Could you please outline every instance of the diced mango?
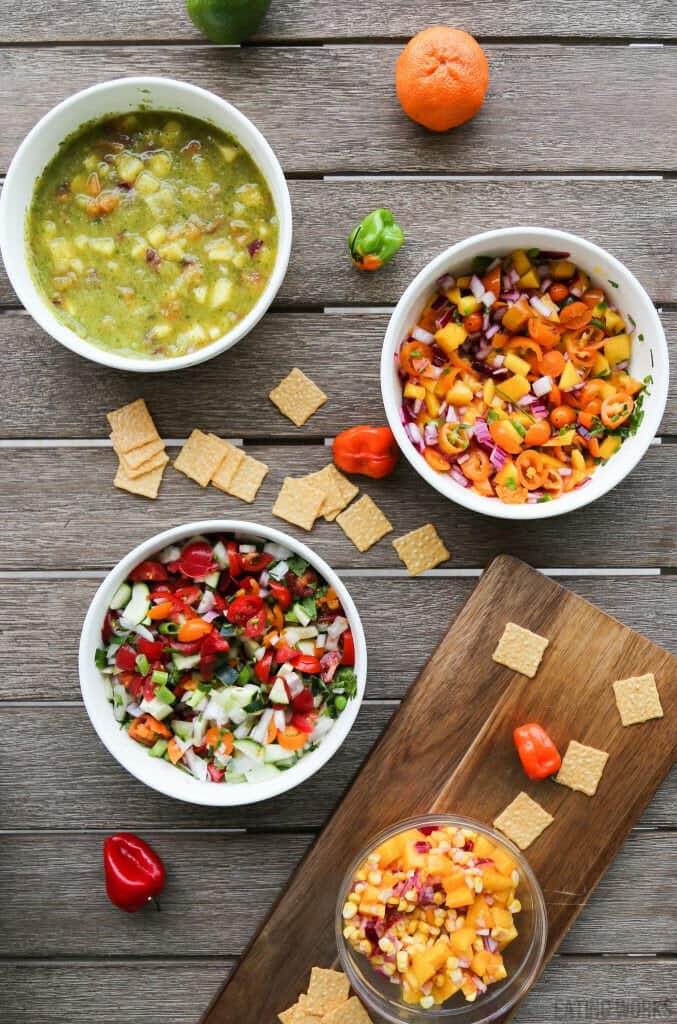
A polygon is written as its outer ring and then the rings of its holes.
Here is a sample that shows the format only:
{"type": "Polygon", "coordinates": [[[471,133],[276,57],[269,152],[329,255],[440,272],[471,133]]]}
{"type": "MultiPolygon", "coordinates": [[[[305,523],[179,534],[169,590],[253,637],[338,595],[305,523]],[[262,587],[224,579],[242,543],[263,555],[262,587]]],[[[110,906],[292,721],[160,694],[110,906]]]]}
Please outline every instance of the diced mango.
{"type": "Polygon", "coordinates": [[[447,892],[446,903],[447,908],[456,908],[468,906],[474,901],[475,894],[466,884],[447,892]]]}
{"type": "Polygon", "coordinates": [[[507,397],[510,401],[515,402],[530,392],[530,383],[524,375],[517,373],[506,381],[501,383],[498,392],[500,397],[507,397]]]}
{"type": "Polygon", "coordinates": [[[531,369],[530,364],[518,356],[513,352],[509,352],[507,356],[505,357],[504,366],[512,372],[516,374],[527,376],[531,369]]]}
{"type": "Polygon", "coordinates": [[[404,834],[399,834],[387,840],[378,847],[376,851],[380,858],[380,865],[384,868],[392,864],[402,856],[406,840],[404,834]]]}
{"type": "Polygon", "coordinates": [[[468,386],[461,381],[457,380],[451,388],[446,393],[446,399],[447,403],[456,407],[460,407],[467,406],[473,398],[473,392],[468,386]]]}
{"type": "Polygon", "coordinates": [[[452,869],[442,877],[442,883],[443,887],[447,893],[454,891],[464,884],[464,871],[458,866],[452,866],[452,869]]]}
{"type": "Polygon", "coordinates": [[[533,269],[531,269],[521,276],[518,283],[519,287],[533,289],[538,288],[540,283],[537,272],[533,269]]]}
{"type": "Polygon", "coordinates": [[[542,443],[541,447],[559,447],[568,445],[572,443],[576,435],[576,431],[573,428],[565,433],[556,435],[547,441],[542,443]]]}
{"type": "Polygon", "coordinates": [[[597,352],[596,357],[591,370],[591,376],[596,378],[609,376],[610,368],[609,362],[605,356],[601,353],[597,352]]]}
{"type": "Polygon", "coordinates": [[[603,311],[603,317],[607,331],[607,332],[612,335],[626,332],[626,326],[624,321],[617,311],[608,308],[603,311]]]}
{"type": "Polygon", "coordinates": [[[444,1002],[458,991],[459,987],[449,976],[445,976],[442,985],[434,988],[433,993],[436,1004],[440,1004],[444,1002]]]}
{"type": "Polygon", "coordinates": [[[425,398],[426,394],[425,388],[419,385],[416,385],[411,382],[407,382],[404,389],[404,397],[413,400],[422,400],[425,398]]]}
{"type": "Polygon", "coordinates": [[[504,891],[511,888],[513,884],[510,877],[503,874],[498,871],[491,865],[482,865],[480,869],[482,874],[485,891],[494,892],[504,891]]]}
{"type": "Polygon", "coordinates": [[[559,308],[551,298],[548,293],[546,293],[540,296],[541,301],[549,308],[550,311],[549,322],[560,322],[559,308]]]}
{"type": "Polygon", "coordinates": [[[467,338],[467,332],[461,324],[449,323],[435,332],[435,338],[436,342],[443,351],[449,355],[461,346],[467,338]]]}
{"type": "Polygon", "coordinates": [[[573,277],[576,270],[574,263],[568,260],[553,260],[550,264],[550,274],[553,279],[558,280],[568,280],[573,277]]]}
{"type": "Polygon", "coordinates": [[[450,946],[453,954],[457,956],[463,956],[472,949],[472,945],[476,937],[475,929],[461,927],[451,934],[449,941],[450,946]]]}
{"type": "Polygon", "coordinates": [[[517,272],[521,276],[528,272],[533,267],[525,251],[519,249],[514,251],[511,255],[512,266],[517,272]]]}
{"type": "Polygon", "coordinates": [[[571,361],[567,361],[566,365],[559,378],[559,386],[561,390],[567,391],[580,384],[581,382],[577,369],[571,361]]]}
{"type": "Polygon", "coordinates": [[[499,928],[508,930],[513,927],[513,914],[508,910],[501,907],[494,907],[493,912],[494,928],[499,928]]]}
{"type": "Polygon", "coordinates": [[[522,329],[531,315],[528,305],[522,299],[508,308],[501,322],[502,329],[510,332],[515,333],[522,329]]]}
{"type": "Polygon", "coordinates": [[[451,303],[458,305],[462,297],[461,294],[461,289],[458,287],[453,287],[445,292],[446,296],[451,303]]]}
{"type": "Polygon", "coordinates": [[[477,311],[480,307],[481,303],[473,294],[468,296],[463,296],[457,303],[460,314],[465,317],[477,311]]]}
{"type": "Polygon", "coordinates": [[[519,481],[518,471],[514,462],[510,459],[508,459],[501,470],[495,476],[495,483],[501,485],[506,486],[518,485],[519,481]]]}
{"type": "Polygon", "coordinates": [[[619,362],[629,360],[631,352],[631,337],[627,333],[616,335],[606,340],[604,347],[604,354],[611,367],[615,366],[619,362]]]}
{"type": "Polygon", "coordinates": [[[498,845],[495,845],[492,857],[496,866],[501,873],[509,875],[518,867],[514,859],[505,849],[498,845]]]}
{"type": "Polygon", "coordinates": [[[484,896],[478,896],[473,904],[467,911],[465,925],[476,930],[479,928],[492,928],[494,919],[492,908],[487,904],[484,896]]]}
{"type": "Polygon", "coordinates": [[[447,876],[452,865],[448,855],[446,853],[433,850],[428,854],[426,867],[427,875],[439,877],[447,876]]]}
{"type": "Polygon", "coordinates": [[[457,278],[457,286],[462,289],[470,287],[471,275],[464,275],[457,278]]]}
{"type": "Polygon", "coordinates": [[[608,435],[600,445],[600,457],[605,460],[611,457],[621,446],[622,440],[619,436],[613,435],[608,435]]]}

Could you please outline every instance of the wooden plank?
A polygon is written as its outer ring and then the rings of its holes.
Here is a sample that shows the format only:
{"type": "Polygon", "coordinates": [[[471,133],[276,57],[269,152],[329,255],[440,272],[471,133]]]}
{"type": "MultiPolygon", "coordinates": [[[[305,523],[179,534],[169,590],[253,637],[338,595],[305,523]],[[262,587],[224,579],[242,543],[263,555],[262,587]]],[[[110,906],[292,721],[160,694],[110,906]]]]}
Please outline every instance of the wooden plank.
{"type": "Polygon", "coordinates": [[[490,822],[522,789],[529,792],[556,817],[550,828],[530,847],[527,857],[542,887],[549,917],[545,959],[553,954],[671,766],[675,751],[677,701],[669,687],[677,668],[677,659],[511,557],[496,558],[424,669],[401,708],[236,969],[203,1018],[204,1024],[219,1024],[248,1015],[265,1020],[296,1000],[311,964],[331,962],[335,956],[334,909],[341,873],[373,835],[396,819],[425,811],[456,812],[490,822]],[[528,782],[514,754],[511,730],[524,717],[550,723],[549,730],[561,750],[572,736],[610,751],[610,759],[595,801],[556,785],[528,782]],[[643,736],[622,727],[612,702],[611,681],[626,672],[654,671],[658,679],[665,717],[642,727],[643,736]],[[503,623],[511,619],[551,639],[535,681],[515,674],[490,660],[503,623]],[[293,958],[284,950],[285,936],[298,920],[304,920],[304,931],[296,937],[293,958]],[[262,975],[279,979],[274,991],[255,984],[262,975]],[[431,721],[430,707],[442,709],[453,706],[453,721],[441,713],[431,721]],[[580,636],[585,635],[586,660],[580,658],[580,636]],[[651,743],[652,759],[645,758],[646,743],[651,743]]]}
{"type": "MultiPolygon", "coordinates": [[[[232,960],[177,963],[171,960],[120,961],[110,956],[102,961],[53,964],[18,962],[0,965],[0,1009],[5,1005],[4,1018],[8,1024],[90,1024],[103,1020],[107,1024],[148,1024],[150,1007],[160,1006],[163,1024],[198,1024],[202,1010],[234,964],[232,960]]],[[[669,1024],[674,1021],[677,962],[673,959],[609,958],[574,958],[555,956],[515,1016],[513,1024],[559,1024],[563,1021],[585,1021],[589,1024],[623,1024],[648,1021],[669,1024]]],[[[236,1024],[275,1024],[274,1020],[253,1021],[243,1018],[236,1024]]]]}
{"type": "MultiPolygon", "coordinates": [[[[380,481],[360,479],[360,483],[381,507],[395,527],[394,533],[361,555],[336,524],[320,523],[309,535],[272,516],[271,510],[283,478],[318,470],[330,459],[327,449],[320,445],[264,447],[252,445],[246,449],[271,467],[255,503],[251,507],[211,487],[203,490],[168,465],[158,500],[151,502],[112,488],[116,460],[111,448],[5,448],[0,459],[0,516],[13,527],[0,535],[0,564],[5,569],[109,569],[124,553],[157,531],[198,518],[231,516],[274,525],[304,539],[337,568],[402,567],[390,540],[429,521],[435,523],[453,555],[453,567],[483,566],[489,558],[504,551],[527,558],[540,567],[565,564],[574,567],[596,564],[621,567],[670,566],[677,563],[677,541],[673,513],[677,472],[677,445],[650,447],[639,466],[623,483],[595,503],[593,514],[587,507],[566,517],[566,534],[560,517],[522,524],[518,530],[510,521],[478,516],[457,506],[423,483],[404,458],[392,476],[380,481]],[[617,530],[613,523],[637,523],[637,530],[617,530]]],[[[226,401],[221,418],[206,421],[197,413],[188,426],[201,426],[228,438],[228,405],[226,401]]],[[[161,410],[157,425],[163,431],[161,410]]]]}
{"type": "MultiPolygon", "coordinates": [[[[10,706],[0,703],[0,727],[4,745],[0,830],[101,829],[111,832],[121,828],[136,831],[152,828],[194,828],[315,829],[324,823],[398,706],[396,702],[380,703],[366,702],[342,748],[324,768],[300,787],[274,800],[248,807],[225,809],[193,806],[161,796],[130,777],[107,752],[98,739],[82,706],[10,706]],[[50,737],[49,749],[45,752],[45,735],[50,737]]],[[[643,828],[675,826],[677,797],[677,770],[663,786],[640,823],[643,828]]],[[[410,806],[414,806],[415,794],[412,790],[410,806]]],[[[392,807],[392,815],[396,818],[399,809],[392,807]]]]}
{"type": "Polygon", "coordinates": [[[677,168],[673,132],[677,125],[677,51],[669,47],[639,47],[488,44],[486,49],[491,71],[490,93],[479,115],[452,133],[429,133],[401,112],[394,88],[394,66],[401,46],[273,47],[224,50],[208,46],[176,47],[37,47],[5,48],[0,54],[0,73],[5,84],[5,104],[12,112],[0,139],[0,166],[6,168],[9,158],[32,125],[60,98],[108,77],[157,73],[191,81],[227,97],[262,129],[288,172],[394,172],[445,173],[511,171],[519,172],[660,171],[677,168]],[[601,124],[610,145],[572,144],[572,140],[598,139],[601,124]],[[594,90],[572,88],[574,83],[595,82],[594,90]],[[516,145],[514,140],[523,138],[529,125],[529,144],[516,145]],[[626,96],[634,97],[630,114],[626,96]],[[365,88],[365,66],[368,70],[369,88],[365,88]]]}
{"type": "MultiPolygon", "coordinates": [[[[289,182],[294,216],[294,242],[289,270],[278,297],[278,305],[298,307],[356,305],[393,306],[411,280],[428,261],[447,246],[477,232],[523,223],[570,230],[598,243],[626,263],[657,303],[677,302],[677,241],[664,225],[677,217],[677,179],[591,179],[587,180],[504,178],[461,180],[297,180],[289,182]],[[394,210],[406,233],[406,243],[394,262],[377,274],[361,274],[350,264],[345,241],[359,214],[386,204],[394,210]]],[[[3,271],[0,275],[0,304],[16,305],[16,298],[3,271]]]]}
{"type": "MultiPolygon", "coordinates": [[[[300,362],[305,372],[332,397],[302,428],[304,436],[327,437],[350,425],[374,420],[374,402],[379,400],[379,349],[389,320],[386,313],[305,314],[270,312],[244,342],[213,361],[176,373],[159,374],[153,382],[152,405],[161,415],[166,436],[178,438],[186,431],[185,406],[174,401],[177,387],[185,388],[192,396],[192,404],[208,420],[222,415],[223,391],[215,386],[215,379],[228,381],[228,390],[233,399],[229,406],[229,430],[234,436],[257,439],[298,437],[297,429],[267,400],[270,387],[287,369],[300,362]],[[275,368],[261,372],[271,351],[275,351],[275,368]],[[338,368],[327,359],[328,351],[341,352],[338,368]]],[[[6,353],[4,372],[0,381],[0,406],[3,410],[2,431],[5,438],[95,438],[107,436],[107,424],[100,410],[120,406],[138,396],[138,378],[131,374],[114,373],[52,342],[24,311],[10,310],[0,316],[0,350],[6,353]],[[68,402],[62,402],[64,380],[69,381],[68,402]]],[[[666,411],[659,433],[677,434],[677,377],[673,376],[666,411]]],[[[677,359],[677,310],[662,314],[673,364],[677,359]]]]}
{"type": "MultiPolygon", "coordinates": [[[[186,936],[191,935],[190,956],[240,956],[257,927],[269,911],[313,839],[312,835],[156,833],[150,828],[143,833],[167,865],[168,881],[161,900],[162,917],[157,919],[151,909],[141,916],[123,915],[109,903],[101,879],[101,834],[43,834],[5,836],[0,847],[0,871],[3,881],[3,928],[0,934],[0,958],[52,958],[105,957],[116,947],[129,957],[181,958],[187,953],[186,936]],[[77,872],[63,872],[63,864],[79,865],[77,872]],[[224,918],[224,893],[227,900],[227,922],[224,918]],[[60,877],[59,887],[53,886],[53,878],[60,877]],[[197,878],[200,898],[195,899],[197,878]]],[[[634,832],[562,946],[562,952],[577,955],[666,953],[677,887],[672,865],[677,854],[677,833],[634,832]]]]}
{"type": "MultiPolygon", "coordinates": [[[[80,700],[76,655],[81,625],[90,601],[99,583],[98,579],[25,580],[4,578],[0,587],[0,663],[14,667],[0,676],[0,700],[80,700]],[[60,623],[59,630],[44,632],[44,622],[60,623]]],[[[378,637],[378,643],[370,643],[367,696],[372,699],[401,699],[461,607],[477,583],[473,578],[435,578],[349,577],[344,580],[358,607],[368,639],[378,637]],[[387,627],[397,621],[397,631],[387,627]]],[[[649,577],[568,577],[560,582],[660,645],[677,653],[677,575],[649,577]]]]}
{"type": "MultiPolygon", "coordinates": [[[[343,0],[339,8],[330,0],[320,0],[307,4],[299,4],[293,0],[275,0],[254,39],[259,40],[300,40],[359,37],[395,38],[408,36],[430,24],[451,24],[479,36],[514,38],[521,42],[525,37],[632,38],[669,39],[677,35],[674,5],[667,0],[650,0],[640,5],[629,3],[609,5],[603,0],[590,0],[577,6],[575,20],[566,5],[528,0],[514,0],[510,3],[488,0],[471,6],[463,0],[428,0],[424,12],[418,15],[406,0],[390,0],[386,19],[381,10],[356,0],[343,0]]],[[[184,0],[164,0],[149,20],[135,0],[117,0],[113,24],[110,19],[110,10],[103,0],[92,0],[83,6],[76,0],[63,0],[58,9],[43,0],[22,0],[3,24],[0,37],[3,42],[99,41],[104,27],[107,39],[180,42],[202,40],[201,36],[186,16],[184,0]]]]}

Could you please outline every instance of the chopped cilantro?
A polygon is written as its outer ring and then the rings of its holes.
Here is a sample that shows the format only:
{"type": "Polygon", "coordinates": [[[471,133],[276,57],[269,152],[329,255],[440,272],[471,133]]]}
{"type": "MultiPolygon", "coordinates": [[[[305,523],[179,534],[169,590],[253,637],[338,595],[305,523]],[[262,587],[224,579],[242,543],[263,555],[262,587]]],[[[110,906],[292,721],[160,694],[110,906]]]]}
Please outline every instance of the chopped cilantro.
{"type": "Polygon", "coordinates": [[[495,409],[491,408],[487,411],[486,419],[489,424],[501,418],[499,414],[495,409]]]}
{"type": "Polygon", "coordinates": [[[608,279],[608,283],[613,287],[617,289],[619,288],[619,284],[616,282],[610,279],[608,279]]]}
{"type": "Polygon", "coordinates": [[[642,341],[646,340],[644,338],[644,334],[642,333],[641,332],[638,336],[638,340],[642,341]]]}
{"type": "Polygon", "coordinates": [[[517,485],[517,481],[512,477],[506,479],[504,486],[511,491],[516,489],[517,485]]]}
{"type": "Polygon", "coordinates": [[[629,320],[632,325],[632,326],[636,328],[636,322],[632,316],[633,315],[627,314],[629,320]]]}
{"type": "Polygon", "coordinates": [[[521,437],[525,437],[527,432],[523,425],[518,421],[511,421],[514,428],[519,433],[521,437]]]}
{"type": "Polygon", "coordinates": [[[596,317],[592,317],[590,323],[596,327],[600,329],[605,330],[605,322],[600,319],[596,317]]]}
{"type": "Polygon", "coordinates": [[[543,496],[538,499],[537,503],[542,503],[547,502],[552,500],[552,495],[548,494],[544,494],[543,496]]]}
{"type": "Polygon", "coordinates": [[[536,260],[540,255],[541,249],[533,247],[527,250],[527,255],[530,260],[536,260]]]}
{"type": "Polygon", "coordinates": [[[475,257],[472,262],[473,271],[477,274],[481,274],[485,273],[487,269],[493,261],[493,257],[480,255],[475,257]]]}
{"type": "Polygon", "coordinates": [[[294,573],[297,576],[302,576],[308,567],[308,562],[298,555],[293,555],[286,559],[290,571],[294,573]]]}

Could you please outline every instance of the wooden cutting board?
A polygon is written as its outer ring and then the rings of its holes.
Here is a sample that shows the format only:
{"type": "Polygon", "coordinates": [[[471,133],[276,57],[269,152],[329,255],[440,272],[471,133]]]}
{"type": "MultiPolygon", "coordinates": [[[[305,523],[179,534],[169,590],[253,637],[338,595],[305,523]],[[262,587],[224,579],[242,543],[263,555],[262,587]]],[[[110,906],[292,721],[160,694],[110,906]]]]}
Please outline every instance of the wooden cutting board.
{"type": "Polygon", "coordinates": [[[431,811],[462,813],[489,824],[522,789],[539,802],[556,819],[525,853],[543,889],[548,911],[549,930],[546,959],[552,955],[674,761],[677,732],[677,659],[525,564],[507,555],[494,560],[364,763],[354,783],[298,869],[268,919],[204,1017],[203,1024],[275,1024],[278,1012],[292,1005],[307,986],[311,966],[330,966],[336,959],[334,916],[338,887],[349,862],[383,828],[413,814],[431,811]],[[512,728],[526,721],[538,721],[546,727],[563,754],[570,739],[608,751],[610,756],[595,797],[590,798],[551,781],[531,782],[523,773],[512,742],[512,728]],[[493,662],[491,656],[507,621],[515,622],[551,640],[535,679],[529,679],[493,662]],[[665,717],[623,729],[610,685],[615,679],[654,672],[665,717]]]}

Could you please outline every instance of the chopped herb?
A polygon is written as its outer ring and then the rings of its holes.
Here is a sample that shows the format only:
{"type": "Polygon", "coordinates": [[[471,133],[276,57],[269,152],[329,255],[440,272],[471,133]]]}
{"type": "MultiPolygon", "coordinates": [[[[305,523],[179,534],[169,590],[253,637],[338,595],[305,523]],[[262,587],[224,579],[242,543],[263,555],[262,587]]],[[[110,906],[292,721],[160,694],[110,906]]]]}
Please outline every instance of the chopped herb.
{"type": "Polygon", "coordinates": [[[221,625],[219,632],[221,636],[226,638],[233,637],[236,633],[236,627],[233,623],[226,622],[221,625]]]}
{"type": "Polygon", "coordinates": [[[538,499],[537,503],[542,503],[547,502],[552,500],[552,496],[549,494],[544,494],[543,496],[538,499]]]}
{"type": "Polygon", "coordinates": [[[644,334],[642,333],[641,332],[638,336],[638,340],[643,341],[644,341],[644,334]]]}
{"type": "Polygon", "coordinates": [[[598,303],[596,308],[600,311],[604,311],[608,310],[608,304],[603,300],[602,300],[598,303]]]}
{"type": "Polygon", "coordinates": [[[596,317],[592,317],[590,323],[596,327],[600,329],[605,330],[606,325],[602,320],[596,317]]]}
{"type": "Polygon", "coordinates": [[[613,287],[617,289],[619,288],[619,284],[616,282],[610,279],[608,279],[608,283],[613,287]]]}
{"type": "Polygon", "coordinates": [[[268,703],[268,699],[267,696],[257,695],[243,710],[248,714],[253,714],[261,711],[265,709],[268,703]]]}
{"type": "Polygon", "coordinates": [[[293,555],[286,560],[290,571],[294,573],[297,576],[302,576],[308,567],[308,562],[298,555],[293,555]]]}
{"type": "Polygon", "coordinates": [[[250,681],[254,673],[253,667],[247,663],[240,669],[237,679],[238,684],[244,684],[250,681]]]}
{"type": "Polygon", "coordinates": [[[525,437],[527,432],[523,425],[518,421],[511,421],[514,428],[519,433],[521,437],[525,437]]]}
{"type": "Polygon", "coordinates": [[[487,422],[491,423],[501,418],[499,413],[494,408],[490,408],[487,413],[486,418],[487,422]]]}
{"type": "Polygon", "coordinates": [[[95,653],[95,666],[99,669],[103,669],[107,667],[107,651],[104,649],[97,649],[95,653]]]}
{"type": "Polygon", "coordinates": [[[633,315],[627,314],[628,318],[628,319],[635,329],[637,325],[636,322],[632,316],[633,315]]]}
{"type": "Polygon", "coordinates": [[[415,350],[409,353],[410,357],[414,357],[415,358],[423,356],[420,350],[415,350]]]}
{"type": "Polygon", "coordinates": [[[485,273],[486,271],[493,261],[493,257],[480,255],[475,257],[472,262],[472,266],[473,270],[477,275],[485,273]]]}
{"type": "Polygon", "coordinates": [[[512,491],[516,489],[517,485],[517,481],[512,477],[506,479],[504,486],[508,489],[512,491]]]}
{"type": "Polygon", "coordinates": [[[533,247],[527,250],[527,255],[530,260],[536,260],[540,255],[541,249],[533,247]]]}

